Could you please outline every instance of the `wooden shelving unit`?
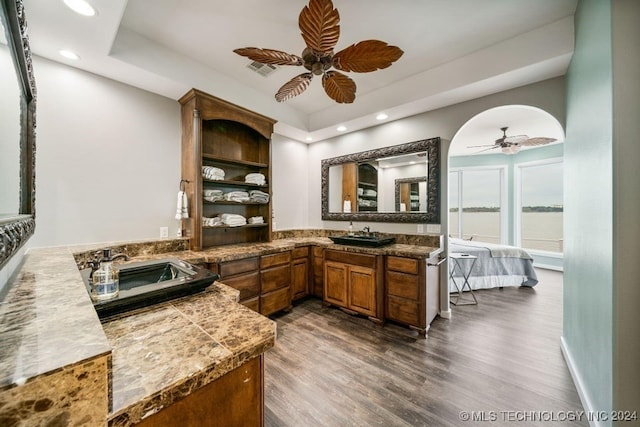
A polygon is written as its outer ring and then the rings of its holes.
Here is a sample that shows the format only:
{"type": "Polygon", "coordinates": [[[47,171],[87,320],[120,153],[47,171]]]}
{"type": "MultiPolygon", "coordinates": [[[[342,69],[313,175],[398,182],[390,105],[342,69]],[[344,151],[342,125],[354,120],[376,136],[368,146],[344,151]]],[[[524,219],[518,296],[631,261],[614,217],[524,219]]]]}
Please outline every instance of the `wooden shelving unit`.
{"type": "Polygon", "coordinates": [[[187,189],[191,210],[189,219],[183,221],[184,234],[191,239],[191,250],[199,250],[214,246],[248,242],[262,242],[271,240],[271,195],[270,140],[273,130],[274,120],[197,90],[192,89],[179,100],[182,107],[182,179],[187,181],[187,189]],[[209,202],[203,199],[204,189],[218,189],[224,192],[259,190],[269,194],[269,203],[222,201],[209,202]],[[265,223],[239,226],[203,226],[202,217],[213,217],[224,213],[238,214],[248,219],[253,216],[263,216],[265,223]],[[202,178],[202,166],[212,166],[225,170],[225,177],[222,181],[202,178]],[[245,176],[250,173],[262,173],[266,179],[266,185],[261,185],[245,182],[245,176]]]}

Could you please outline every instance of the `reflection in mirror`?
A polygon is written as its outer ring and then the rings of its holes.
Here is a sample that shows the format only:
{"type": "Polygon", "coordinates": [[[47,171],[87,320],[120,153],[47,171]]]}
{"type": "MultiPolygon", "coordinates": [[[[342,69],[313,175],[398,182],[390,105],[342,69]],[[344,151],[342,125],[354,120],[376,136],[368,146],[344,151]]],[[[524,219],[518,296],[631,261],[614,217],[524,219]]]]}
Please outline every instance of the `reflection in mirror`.
{"type": "Polygon", "coordinates": [[[4,24],[0,21],[0,92],[2,96],[2,102],[0,102],[0,154],[0,201],[0,216],[5,217],[19,213],[20,165],[20,99],[21,93],[18,80],[6,39],[4,24]]]}
{"type": "Polygon", "coordinates": [[[322,160],[322,215],[323,219],[398,222],[414,222],[439,223],[439,138],[431,139],[328,159],[322,160]],[[406,200],[400,201],[400,183],[405,183],[406,200]]]}

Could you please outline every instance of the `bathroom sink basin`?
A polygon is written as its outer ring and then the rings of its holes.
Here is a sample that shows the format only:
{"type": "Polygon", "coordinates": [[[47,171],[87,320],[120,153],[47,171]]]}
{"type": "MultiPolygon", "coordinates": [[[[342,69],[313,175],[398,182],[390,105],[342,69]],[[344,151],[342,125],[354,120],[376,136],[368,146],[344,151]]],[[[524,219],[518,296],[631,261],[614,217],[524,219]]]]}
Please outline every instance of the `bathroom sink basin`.
{"type": "MultiPolygon", "coordinates": [[[[175,258],[166,258],[164,259],[130,263],[117,266],[119,273],[119,294],[115,297],[107,300],[93,301],[94,307],[98,315],[101,319],[165,301],[200,292],[220,277],[207,269],[195,266],[175,258]]],[[[91,268],[80,270],[89,294],[91,289],[90,278],[91,268]]]]}
{"type": "Polygon", "coordinates": [[[374,247],[378,247],[394,243],[395,241],[395,237],[388,237],[384,238],[376,235],[361,235],[356,235],[328,236],[335,244],[350,245],[361,246],[374,247]]]}

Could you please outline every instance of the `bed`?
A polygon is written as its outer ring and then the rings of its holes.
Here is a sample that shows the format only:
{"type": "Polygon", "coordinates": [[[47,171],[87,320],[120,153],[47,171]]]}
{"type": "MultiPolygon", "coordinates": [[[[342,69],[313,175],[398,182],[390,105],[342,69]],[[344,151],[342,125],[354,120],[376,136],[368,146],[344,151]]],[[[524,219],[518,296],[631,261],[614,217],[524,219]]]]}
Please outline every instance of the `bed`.
{"type": "MultiPolygon", "coordinates": [[[[469,278],[470,287],[475,290],[511,286],[535,286],[538,282],[533,265],[533,258],[523,249],[511,246],[449,238],[449,253],[465,253],[478,257],[469,278]]],[[[462,278],[456,267],[455,277],[460,287],[462,278]]],[[[456,292],[455,285],[450,281],[449,286],[450,292],[456,292]]]]}

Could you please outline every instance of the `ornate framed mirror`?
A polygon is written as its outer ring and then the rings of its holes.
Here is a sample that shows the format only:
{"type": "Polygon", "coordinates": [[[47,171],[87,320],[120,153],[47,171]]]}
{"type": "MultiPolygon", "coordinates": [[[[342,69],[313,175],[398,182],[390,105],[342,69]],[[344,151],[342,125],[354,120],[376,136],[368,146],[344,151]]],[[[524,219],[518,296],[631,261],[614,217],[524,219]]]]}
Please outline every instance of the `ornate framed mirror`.
{"type": "Polygon", "coordinates": [[[0,0],[0,22],[2,29],[0,37],[0,78],[3,96],[0,118],[0,150],[3,154],[0,166],[0,240],[0,269],[4,266],[35,231],[35,129],[36,89],[32,66],[32,61],[27,32],[27,26],[22,0],[0,0]]]}
{"type": "Polygon", "coordinates": [[[322,200],[322,220],[387,222],[400,223],[440,223],[440,138],[433,138],[321,160],[322,200]],[[402,211],[400,202],[396,203],[396,184],[398,180],[412,180],[416,182],[423,182],[423,198],[415,210],[406,209],[402,211]]]}

